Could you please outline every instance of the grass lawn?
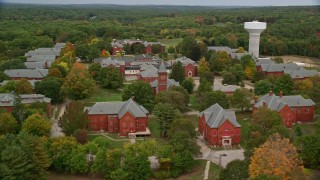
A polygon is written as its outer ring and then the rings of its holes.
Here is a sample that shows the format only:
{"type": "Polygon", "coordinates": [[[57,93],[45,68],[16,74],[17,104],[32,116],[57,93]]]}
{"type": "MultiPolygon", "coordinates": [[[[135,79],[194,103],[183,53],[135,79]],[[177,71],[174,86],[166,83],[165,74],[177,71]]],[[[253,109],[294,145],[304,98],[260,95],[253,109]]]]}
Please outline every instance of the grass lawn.
{"type": "Polygon", "coordinates": [[[91,96],[82,100],[83,102],[88,103],[100,102],[117,101],[121,101],[122,99],[122,92],[120,91],[116,91],[108,89],[104,89],[102,88],[98,85],[96,85],[93,92],[91,96]]]}
{"type": "Polygon", "coordinates": [[[158,39],[158,43],[159,42],[165,45],[166,46],[166,50],[171,46],[175,46],[179,44],[183,39],[181,38],[178,38],[174,39],[158,39]]]}
{"type": "Polygon", "coordinates": [[[190,108],[195,110],[199,110],[199,103],[195,93],[193,94],[191,94],[190,97],[190,107],[189,105],[190,108]]]}
{"type": "MultiPolygon", "coordinates": [[[[100,137],[104,137],[109,143],[109,146],[111,149],[118,148],[122,149],[124,144],[125,143],[130,141],[113,141],[103,136],[100,137]]],[[[92,141],[97,137],[101,135],[88,135],[88,141],[92,141]]]]}
{"type": "Polygon", "coordinates": [[[249,139],[249,127],[252,116],[251,112],[237,112],[236,115],[238,121],[241,126],[241,143],[240,143],[242,147],[246,147],[246,143],[249,139]]]}
{"type": "Polygon", "coordinates": [[[153,117],[150,117],[148,123],[148,127],[152,134],[152,139],[153,137],[156,141],[159,147],[160,146],[161,146],[167,143],[168,143],[168,139],[162,138],[160,136],[159,122],[153,117]]]}
{"type": "Polygon", "coordinates": [[[209,171],[209,175],[208,179],[213,179],[211,180],[218,179],[219,179],[220,168],[219,167],[217,164],[211,162],[209,171]]]}
{"type": "Polygon", "coordinates": [[[306,123],[300,124],[300,126],[302,130],[302,134],[304,135],[308,135],[319,134],[320,132],[320,117],[319,117],[315,119],[314,120],[312,123],[306,123]]]}
{"type": "Polygon", "coordinates": [[[176,179],[179,180],[203,180],[204,178],[204,173],[207,161],[205,160],[196,160],[196,163],[194,168],[191,172],[183,174],[183,175],[177,177],[176,179]]]}

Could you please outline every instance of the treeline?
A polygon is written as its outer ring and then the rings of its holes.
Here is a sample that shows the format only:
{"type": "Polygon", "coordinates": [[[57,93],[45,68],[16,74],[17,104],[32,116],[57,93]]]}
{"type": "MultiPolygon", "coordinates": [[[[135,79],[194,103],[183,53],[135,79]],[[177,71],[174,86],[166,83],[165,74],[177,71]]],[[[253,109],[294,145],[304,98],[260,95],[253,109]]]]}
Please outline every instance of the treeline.
{"type": "Polygon", "coordinates": [[[18,5],[6,4],[2,6],[0,13],[0,59],[4,60],[15,58],[22,55],[29,50],[39,47],[50,47],[56,42],[64,42],[69,41],[77,45],[88,44],[95,38],[100,38],[108,41],[111,39],[134,38],[144,39],[167,38],[183,38],[187,36],[192,36],[198,40],[204,42],[208,45],[225,46],[229,46],[232,48],[240,47],[248,48],[248,34],[243,27],[243,22],[255,20],[264,21],[268,23],[266,31],[262,33],[260,50],[262,55],[277,55],[294,54],[306,56],[319,57],[320,39],[315,34],[320,31],[319,6],[303,7],[278,7],[244,8],[229,8],[222,9],[211,7],[158,6],[145,6],[87,5],[68,5],[64,6],[46,5],[18,5]]]}

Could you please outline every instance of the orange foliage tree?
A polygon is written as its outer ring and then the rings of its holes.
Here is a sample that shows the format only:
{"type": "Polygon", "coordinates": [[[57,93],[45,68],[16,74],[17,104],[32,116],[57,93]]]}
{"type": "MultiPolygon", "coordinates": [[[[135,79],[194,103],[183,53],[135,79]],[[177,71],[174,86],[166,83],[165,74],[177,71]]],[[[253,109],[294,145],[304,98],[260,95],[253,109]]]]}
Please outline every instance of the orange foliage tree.
{"type": "Polygon", "coordinates": [[[272,134],[265,143],[260,146],[260,147],[255,149],[252,157],[251,158],[251,162],[249,166],[249,170],[250,178],[254,178],[255,177],[263,174],[268,175],[275,175],[281,177],[281,179],[305,179],[303,171],[303,167],[302,162],[299,158],[296,148],[290,143],[289,139],[283,138],[278,134],[272,134]]]}
{"type": "Polygon", "coordinates": [[[74,63],[73,66],[68,74],[62,87],[62,91],[67,97],[71,99],[76,100],[82,99],[87,97],[92,93],[94,86],[95,82],[94,81],[89,74],[84,64],[78,63],[74,63]]]}

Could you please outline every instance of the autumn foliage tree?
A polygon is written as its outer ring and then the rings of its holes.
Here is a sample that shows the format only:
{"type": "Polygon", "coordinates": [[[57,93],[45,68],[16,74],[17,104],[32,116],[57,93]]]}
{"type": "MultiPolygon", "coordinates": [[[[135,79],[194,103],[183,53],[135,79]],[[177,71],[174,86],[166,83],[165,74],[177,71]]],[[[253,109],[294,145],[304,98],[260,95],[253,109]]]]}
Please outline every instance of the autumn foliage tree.
{"type": "Polygon", "coordinates": [[[27,79],[24,78],[20,80],[16,83],[16,93],[19,94],[32,94],[33,92],[33,88],[31,84],[27,79]]]}
{"type": "Polygon", "coordinates": [[[92,93],[94,86],[95,83],[87,71],[85,66],[82,64],[78,63],[74,63],[74,64],[69,73],[62,87],[62,92],[69,98],[75,100],[82,99],[87,97],[92,93]]]}
{"type": "Polygon", "coordinates": [[[22,132],[26,132],[34,135],[41,136],[48,136],[50,131],[51,125],[51,124],[48,119],[47,119],[43,116],[39,114],[34,114],[30,116],[29,116],[22,125],[22,132]]]}
{"type": "Polygon", "coordinates": [[[264,144],[254,150],[253,156],[251,158],[251,162],[249,166],[249,170],[250,178],[253,178],[261,174],[271,175],[275,175],[280,177],[283,179],[305,179],[303,172],[303,166],[301,166],[302,163],[298,156],[296,148],[291,144],[289,139],[283,138],[278,134],[272,134],[269,138],[264,144]]]}

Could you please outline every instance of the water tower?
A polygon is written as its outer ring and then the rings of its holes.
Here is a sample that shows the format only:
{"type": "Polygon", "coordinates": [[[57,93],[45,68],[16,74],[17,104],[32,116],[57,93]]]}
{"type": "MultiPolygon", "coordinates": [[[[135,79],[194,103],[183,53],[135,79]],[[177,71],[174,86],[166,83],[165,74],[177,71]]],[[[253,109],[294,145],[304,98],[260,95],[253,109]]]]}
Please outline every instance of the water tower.
{"type": "Polygon", "coordinates": [[[244,26],[245,30],[249,32],[249,52],[253,57],[254,58],[258,58],[259,56],[259,51],[260,35],[266,28],[267,23],[266,22],[262,22],[255,21],[251,22],[245,22],[244,26]]]}

